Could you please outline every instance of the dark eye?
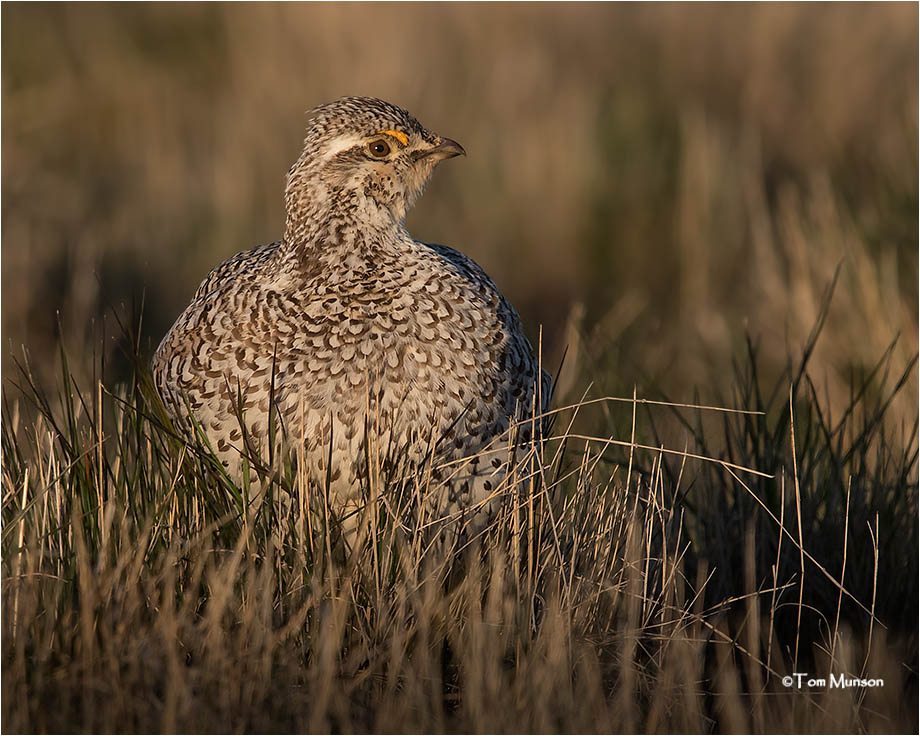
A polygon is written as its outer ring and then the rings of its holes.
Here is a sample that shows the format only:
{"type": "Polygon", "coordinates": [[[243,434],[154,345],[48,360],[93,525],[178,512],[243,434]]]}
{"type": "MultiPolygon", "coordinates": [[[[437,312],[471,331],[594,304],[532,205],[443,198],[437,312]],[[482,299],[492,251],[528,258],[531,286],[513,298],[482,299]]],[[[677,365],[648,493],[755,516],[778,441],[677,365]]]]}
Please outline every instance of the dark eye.
{"type": "Polygon", "coordinates": [[[377,140],[372,142],[368,145],[368,149],[371,155],[378,158],[386,157],[391,151],[390,145],[385,140],[377,140]]]}

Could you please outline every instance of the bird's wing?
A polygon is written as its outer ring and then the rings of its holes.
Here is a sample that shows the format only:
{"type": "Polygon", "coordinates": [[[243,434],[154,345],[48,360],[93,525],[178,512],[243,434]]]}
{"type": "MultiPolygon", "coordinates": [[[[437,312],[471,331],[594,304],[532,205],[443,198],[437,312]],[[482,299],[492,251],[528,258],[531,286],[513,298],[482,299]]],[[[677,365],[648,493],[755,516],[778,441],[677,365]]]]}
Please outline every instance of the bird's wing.
{"type": "Polygon", "coordinates": [[[270,244],[258,246],[238,254],[221,263],[210,271],[201,283],[195,293],[193,301],[201,299],[225,283],[234,282],[242,278],[246,278],[246,272],[258,268],[275,255],[280,245],[280,241],[270,244]]]}

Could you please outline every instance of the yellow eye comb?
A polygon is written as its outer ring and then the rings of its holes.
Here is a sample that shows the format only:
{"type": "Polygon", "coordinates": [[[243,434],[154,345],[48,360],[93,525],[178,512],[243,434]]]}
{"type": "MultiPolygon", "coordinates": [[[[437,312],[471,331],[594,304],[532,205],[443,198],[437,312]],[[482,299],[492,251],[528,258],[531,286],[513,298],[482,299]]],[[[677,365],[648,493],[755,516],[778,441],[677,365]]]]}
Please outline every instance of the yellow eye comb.
{"type": "Polygon", "coordinates": [[[380,134],[384,134],[395,138],[401,142],[403,146],[408,145],[408,136],[404,133],[392,129],[390,130],[379,131],[380,134]]]}

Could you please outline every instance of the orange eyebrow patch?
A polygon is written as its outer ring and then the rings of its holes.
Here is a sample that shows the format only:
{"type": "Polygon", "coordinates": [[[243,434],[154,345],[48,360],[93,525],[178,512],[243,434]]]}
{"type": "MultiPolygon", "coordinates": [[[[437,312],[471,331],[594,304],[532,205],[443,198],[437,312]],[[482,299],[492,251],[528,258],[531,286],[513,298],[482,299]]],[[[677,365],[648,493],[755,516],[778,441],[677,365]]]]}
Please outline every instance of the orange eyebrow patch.
{"type": "Polygon", "coordinates": [[[408,136],[404,133],[395,130],[389,129],[391,130],[378,131],[382,134],[388,135],[395,138],[401,142],[404,146],[408,144],[408,136]]]}

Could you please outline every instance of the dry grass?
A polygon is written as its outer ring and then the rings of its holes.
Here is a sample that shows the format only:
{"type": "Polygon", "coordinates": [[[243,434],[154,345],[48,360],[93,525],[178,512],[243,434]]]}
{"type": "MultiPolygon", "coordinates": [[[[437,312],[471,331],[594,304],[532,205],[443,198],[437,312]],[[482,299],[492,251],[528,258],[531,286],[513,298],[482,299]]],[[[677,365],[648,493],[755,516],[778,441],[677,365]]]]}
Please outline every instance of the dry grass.
{"type": "MultiPolygon", "coordinates": [[[[628,400],[633,425],[628,440],[577,431],[581,417],[618,401],[604,397],[554,410],[554,427],[538,455],[519,466],[534,469],[502,492],[501,508],[485,533],[446,555],[412,487],[368,476],[357,536],[342,537],[333,505],[276,454],[273,479],[260,493],[231,483],[207,448],[178,440],[150,395],[149,376],[142,367],[135,384],[110,393],[101,380],[87,392],[70,376],[68,391],[52,398],[21,377],[41,416],[28,426],[9,405],[3,436],[3,719],[13,731],[538,731],[908,732],[916,728],[916,565],[916,450],[916,423],[909,438],[892,435],[881,420],[902,385],[883,385],[877,401],[860,392],[840,425],[825,424],[805,372],[762,409],[734,411],[628,400]],[[642,445],[637,437],[653,429],[655,413],[680,411],[691,430],[705,412],[721,416],[728,444],[714,455],[700,442],[684,450],[642,445]],[[789,689],[781,679],[792,672],[884,679],[884,687],[789,689]],[[889,574],[907,566],[905,580],[889,574]]],[[[739,397],[757,407],[752,384],[738,383],[739,397]]]]}

